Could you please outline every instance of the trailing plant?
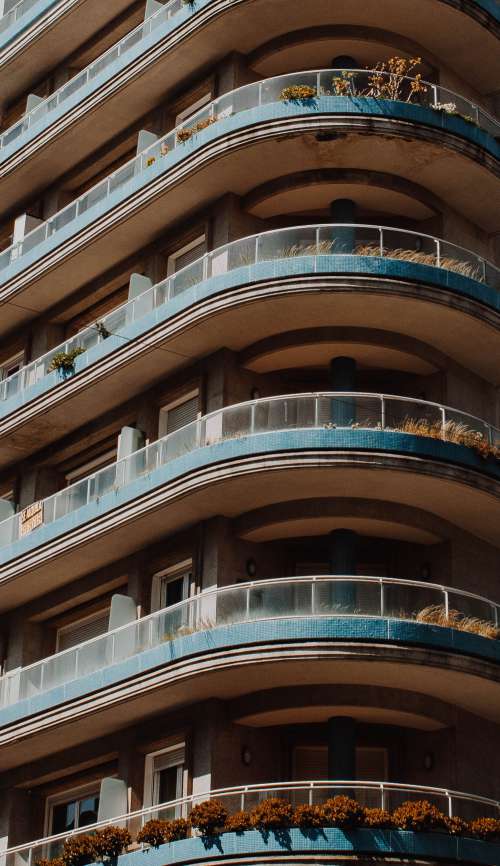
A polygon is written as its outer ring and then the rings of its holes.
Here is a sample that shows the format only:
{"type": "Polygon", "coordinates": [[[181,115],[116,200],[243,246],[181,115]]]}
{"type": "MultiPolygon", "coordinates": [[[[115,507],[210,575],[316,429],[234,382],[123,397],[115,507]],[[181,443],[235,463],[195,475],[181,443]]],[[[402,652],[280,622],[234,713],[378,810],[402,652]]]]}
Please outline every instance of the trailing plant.
{"type": "Polygon", "coordinates": [[[360,804],[355,800],[345,795],[339,795],[325,801],[322,808],[327,824],[331,826],[343,828],[353,828],[358,827],[363,823],[364,815],[364,811],[360,804]]]}
{"type": "Polygon", "coordinates": [[[473,117],[469,115],[465,115],[458,111],[457,108],[456,103],[450,102],[448,103],[436,103],[431,106],[434,110],[442,112],[447,114],[451,116],[455,116],[460,118],[467,122],[472,124],[477,125],[477,121],[473,117]]]}
{"type": "Polygon", "coordinates": [[[241,810],[229,816],[226,820],[224,827],[224,831],[241,832],[252,829],[251,816],[249,811],[241,810]]]}
{"type": "Polygon", "coordinates": [[[293,825],[294,811],[292,805],[286,800],[276,797],[271,797],[263,801],[253,808],[251,814],[251,821],[253,828],[266,830],[285,829],[293,825]]]}
{"type": "Polygon", "coordinates": [[[302,828],[317,828],[325,825],[325,815],[322,807],[318,805],[312,805],[304,804],[296,807],[293,816],[293,825],[302,828]]]}
{"type": "Polygon", "coordinates": [[[393,811],[393,817],[394,824],[397,828],[406,830],[421,831],[437,829],[446,829],[445,817],[441,811],[427,800],[419,801],[406,801],[393,811]]]}
{"type": "Polygon", "coordinates": [[[482,817],[471,821],[469,826],[472,834],[488,841],[495,841],[500,840],[500,818],[482,817]]]}
{"type": "Polygon", "coordinates": [[[75,347],[75,348],[67,352],[62,351],[55,354],[52,359],[47,372],[59,371],[65,374],[74,373],[75,359],[85,351],[83,347],[75,347]]]}
{"type": "Polygon", "coordinates": [[[364,810],[363,825],[375,829],[389,829],[394,827],[394,823],[392,815],[387,810],[380,808],[365,808],[364,810]]]}
{"type": "Polygon", "coordinates": [[[491,622],[474,617],[469,617],[456,610],[446,610],[445,605],[430,605],[419,612],[416,617],[416,621],[445,627],[454,628],[459,630],[474,633],[492,639],[500,639],[500,629],[491,622]]]}
{"type": "Polygon", "coordinates": [[[107,826],[102,829],[97,831],[93,837],[93,846],[94,852],[98,859],[111,858],[116,858],[126,850],[132,841],[131,834],[127,829],[114,826],[107,826]]]}
{"type": "Polygon", "coordinates": [[[213,800],[207,800],[194,806],[189,817],[190,825],[198,829],[202,835],[211,835],[221,831],[225,824],[228,817],[227,810],[221,801],[215,799],[213,800]]]}
{"type": "Polygon", "coordinates": [[[217,121],[217,116],[211,116],[197,121],[192,127],[183,127],[177,130],[176,136],[179,143],[183,143],[187,141],[195,134],[203,130],[217,121]]]}
{"type": "Polygon", "coordinates": [[[317,93],[316,89],[314,87],[307,85],[302,84],[298,85],[293,85],[283,88],[280,94],[280,100],[286,102],[290,101],[297,102],[309,102],[316,97],[317,93]]]}

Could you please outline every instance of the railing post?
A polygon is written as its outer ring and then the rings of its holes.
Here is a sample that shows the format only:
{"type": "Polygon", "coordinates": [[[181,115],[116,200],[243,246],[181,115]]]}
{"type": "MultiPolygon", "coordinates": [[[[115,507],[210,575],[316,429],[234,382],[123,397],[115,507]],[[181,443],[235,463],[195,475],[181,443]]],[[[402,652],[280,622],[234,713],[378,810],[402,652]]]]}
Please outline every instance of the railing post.
{"type": "Polygon", "coordinates": [[[433,99],[432,104],[435,108],[437,106],[438,102],[438,94],[436,85],[432,85],[432,99],[433,99]]]}
{"type": "Polygon", "coordinates": [[[444,440],[446,422],[446,415],[444,407],[440,407],[441,418],[442,428],[442,436],[444,440]]]}
{"type": "Polygon", "coordinates": [[[383,258],[384,256],[384,236],[382,227],[379,227],[379,237],[380,257],[383,258]]]}
{"type": "Polygon", "coordinates": [[[258,235],[256,235],[255,242],[255,264],[259,263],[258,262],[259,246],[259,241],[260,239],[258,235]]]}
{"type": "Polygon", "coordinates": [[[380,616],[383,617],[385,616],[385,585],[383,579],[380,579],[380,616]]]}
{"type": "Polygon", "coordinates": [[[436,257],[436,267],[441,267],[441,246],[440,241],[439,239],[435,239],[436,257]]]}
{"type": "Polygon", "coordinates": [[[247,587],[246,592],[246,606],[245,604],[246,610],[246,620],[248,621],[250,618],[250,587],[247,587]]]}
{"type": "Polygon", "coordinates": [[[449,594],[447,590],[444,590],[444,600],[445,614],[447,618],[449,614],[449,594]]]}
{"type": "Polygon", "coordinates": [[[386,414],[385,399],[382,395],[381,398],[381,428],[385,430],[386,418],[386,414]]]}

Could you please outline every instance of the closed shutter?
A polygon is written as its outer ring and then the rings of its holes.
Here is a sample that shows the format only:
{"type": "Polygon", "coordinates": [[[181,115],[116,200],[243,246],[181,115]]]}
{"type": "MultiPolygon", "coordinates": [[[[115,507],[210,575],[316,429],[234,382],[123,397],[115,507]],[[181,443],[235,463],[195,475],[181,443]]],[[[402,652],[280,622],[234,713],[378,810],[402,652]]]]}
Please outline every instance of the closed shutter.
{"type": "Polygon", "coordinates": [[[57,639],[57,651],[63,651],[100,635],[105,633],[108,629],[109,615],[109,608],[95,616],[88,617],[58,630],[57,639]]]}
{"type": "Polygon", "coordinates": [[[174,267],[175,272],[179,271],[183,268],[202,257],[206,251],[206,245],[204,239],[203,241],[180,255],[174,257],[175,262],[174,267]]]}
{"type": "Polygon", "coordinates": [[[199,402],[198,395],[197,395],[169,409],[163,411],[166,416],[166,421],[165,428],[161,435],[167,434],[179,429],[196,420],[198,413],[198,408],[199,402]]]}
{"type": "Polygon", "coordinates": [[[383,748],[360,747],[356,749],[356,778],[363,781],[385,781],[387,777],[387,750],[383,748]]]}
{"type": "Polygon", "coordinates": [[[295,748],[294,761],[294,776],[297,781],[320,780],[326,780],[328,777],[328,756],[327,747],[319,746],[317,747],[301,746],[295,748]]]}

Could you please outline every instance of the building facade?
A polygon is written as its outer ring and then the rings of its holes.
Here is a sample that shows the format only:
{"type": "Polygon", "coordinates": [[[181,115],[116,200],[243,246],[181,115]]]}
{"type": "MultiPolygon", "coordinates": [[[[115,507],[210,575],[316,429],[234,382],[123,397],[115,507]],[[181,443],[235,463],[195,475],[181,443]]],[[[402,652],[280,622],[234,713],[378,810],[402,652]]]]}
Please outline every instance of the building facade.
{"type": "Polygon", "coordinates": [[[68,856],[68,839],[110,826],[130,830],[126,866],[215,861],[337,860],[342,857],[500,864],[500,179],[500,7],[496,0],[313,0],[311,4],[232,0],[38,0],[4,1],[0,23],[1,126],[0,131],[0,860],[7,866],[30,866],[62,856],[65,866],[84,866],[98,855],[68,856]],[[210,798],[245,816],[212,839],[191,828],[157,848],[139,844],[141,826],[188,817],[193,805],[210,798]],[[291,805],[319,805],[339,795],[357,801],[358,811],[348,827],[319,809],[299,821],[289,810],[272,833],[254,809],[273,796],[291,805]],[[423,819],[402,820],[401,803],[422,803],[423,819]]]}

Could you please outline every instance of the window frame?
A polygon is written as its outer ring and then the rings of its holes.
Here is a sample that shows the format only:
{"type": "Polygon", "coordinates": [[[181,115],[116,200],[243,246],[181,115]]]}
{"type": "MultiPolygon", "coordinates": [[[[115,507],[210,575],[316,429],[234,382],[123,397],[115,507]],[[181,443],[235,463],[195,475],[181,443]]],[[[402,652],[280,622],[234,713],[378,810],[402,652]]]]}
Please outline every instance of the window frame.
{"type": "MultiPolygon", "coordinates": [[[[47,796],[45,800],[45,836],[53,835],[52,831],[53,813],[54,807],[65,803],[69,803],[83,799],[87,796],[92,796],[95,792],[100,798],[100,793],[101,781],[97,782],[93,782],[74,787],[57,794],[47,796]]],[[[78,809],[78,819],[81,815],[78,809]]],[[[75,830],[80,828],[78,820],[78,825],[75,830]]]]}
{"type": "Polygon", "coordinates": [[[194,594],[193,567],[193,561],[191,557],[187,559],[154,573],[152,578],[151,613],[165,609],[165,605],[162,602],[162,589],[164,584],[183,577],[183,589],[186,593],[182,600],[190,599],[194,594]]]}
{"type": "Polygon", "coordinates": [[[196,99],[175,115],[174,126],[175,127],[184,122],[194,115],[200,109],[211,102],[213,98],[212,91],[208,90],[202,94],[202,96],[196,99]]]}
{"type": "Polygon", "coordinates": [[[6,359],[4,362],[0,363],[0,381],[4,381],[8,378],[21,370],[25,365],[25,351],[23,350],[6,359]],[[8,369],[14,367],[16,366],[19,368],[13,372],[8,369]]]}
{"type": "MultiPolygon", "coordinates": [[[[56,634],[55,653],[61,652],[60,645],[60,638],[63,633],[70,631],[88,621],[100,619],[107,615],[108,619],[108,627],[109,625],[109,617],[111,606],[107,605],[99,610],[79,617],[71,622],[57,627],[56,634]]],[[[106,631],[102,633],[105,634],[107,630],[106,631]]]]}
{"type": "MultiPolygon", "coordinates": [[[[153,807],[161,804],[153,802],[155,795],[155,777],[161,770],[154,771],[154,767],[155,759],[162,755],[166,755],[170,752],[175,752],[182,748],[183,752],[183,761],[177,764],[173,762],[172,766],[178,768],[176,785],[180,793],[175,799],[183,798],[187,793],[188,776],[186,762],[186,743],[184,738],[169,746],[147,753],[145,757],[144,782],[143,807],[146,808],[153,807]]],[[[169,766],[161,768],[166,770],[169,766]]]]}
{"type": "Polygon", "coordinates": [[[195,421],[201,417],[200,396],[200,389],[197,387],[189,391],[185,392],[177,398],[159,407],[158,426],[158,438],[161,439],[168,434],[168,413],[179,406],[192,400],[197,397],[198,403],[198,408],[195,421]]]}
{"type": "Polygon", "coordinates": [[[207,239],[207,235],[205,231],[202,234],[170,253],[167,258],[167,276],[172,276],[177,272],[176,265],[177,260],[198,246],[204,245],[206,252],[207,239]]]}
{"type": "Polygon", "coordinates": [[[69,486],[80,481],[103,468],[111,465],[116,462],[118,450],[116,446],[106,450],[94,458],[89,460],[80,466],[68,471],[64,475],[66,486],[69,486]],[[114,458],[108,463],[105,461],[110,457],[114,458]]]}

